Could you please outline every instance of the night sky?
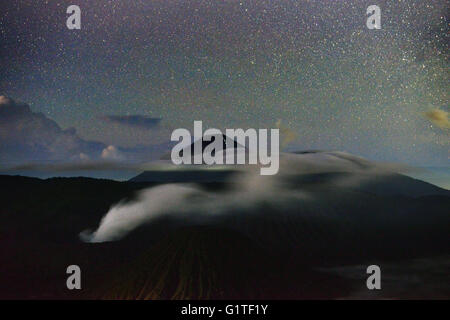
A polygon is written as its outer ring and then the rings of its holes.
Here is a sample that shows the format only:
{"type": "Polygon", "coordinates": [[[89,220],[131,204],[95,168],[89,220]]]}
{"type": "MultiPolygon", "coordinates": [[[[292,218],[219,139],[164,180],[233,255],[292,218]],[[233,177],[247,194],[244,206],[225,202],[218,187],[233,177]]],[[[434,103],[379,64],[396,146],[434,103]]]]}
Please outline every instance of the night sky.
{"type": "MultiPolygon", "coordinates": [[[[22,153],[31,146],[23,137],[13,153],[32,160],[40,144],[51,150],[37,158],[63,159],[106,157],[125,160],[128,152],[155,148],[169,141],[172,130],[181,126],[192,130],[193,120],[203,120],[204,127],[231,128],[273,128],[278,120],[296,136],[288,146],[290,150],[319,149],[345,151],[374,160],[393,161],[422,166],[448,166],[450,158],[449,121],[448,4],[445,0],[431,1],[407,0],[403,1],[359,0],[233,1],[229,0],[191,1],[151,1],[131,0],[61,1],[20,0],[0,2],[0,94],[30,106],[27,119],[36,119],[30,112],[39,113],[60,125],[48,139],[60,134],[74,142],[72,148],[66,151],[66,141],[54,148],[52,142],[36,140],[33,151],[22,153]],[[381,7],[381,30],[369,30],[366,26],[366,8],[373,3],[381,7]],[[72,4],[80,5],[82,30],[68,30],[66,8],[72,4]]],[[[7,153],[18,138],[19,134],[7,134],[6,129],[0,132],[0,149],[7,153]]],[[[3,106],[13,103],[3,97],[3,106]]],[[[18,129],[11,124],[8,133],[18,129]]],[[[13,155],[6,160],[15,161],[13,155]]]]}

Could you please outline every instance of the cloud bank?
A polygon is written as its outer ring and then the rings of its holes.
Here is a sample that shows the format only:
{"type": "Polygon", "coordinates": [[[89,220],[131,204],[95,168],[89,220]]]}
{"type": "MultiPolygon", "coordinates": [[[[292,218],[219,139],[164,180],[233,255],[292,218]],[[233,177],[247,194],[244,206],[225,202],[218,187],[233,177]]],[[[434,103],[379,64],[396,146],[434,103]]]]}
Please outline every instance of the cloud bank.
{"type": "Polygon", "coordinates": [[[103,143],[85,140],[79,137],[74,128],[63,129],[54,121],[48,118],[42,113],[33,112],[28,105],[16,102],[8,97],[0,96],[0,161],[3,163],[10,163],[38,161],[53,161],[68,160],[72,161],[85,160],[98,157],[103,149],[107,147],[103,143]]]}
{"type": "Polygon", "coordinates": [[[133,127],[145,129],[151,129],[159,125],[161,118],[154,118],[146,116],[140,115],[108,115],[103,118],[107,121],[130,127],[133,127]]]}
{"type": "Polygon", "coordinates": [[[434,109],[424,113],[424,116],[430,121],[434,124],[443,129],[450,129],[450,127],[449,112],[447,112],[443,110],[438,109],[434,109]]]}
{"type": "MultiPolygon", "coordinates": [[[[102,163],[100,169],[104,162],[130,162],[149,161],[155,159],[168,150],[169,142],[156,145],[142,145],[126,148],[113,145],[108,145],[101,142],[85,140],[78,135],[75,128],[62,129],[55,121],[38,112],[33,112],[27,104],[17,102],[5,96],[0,96],[0,165],[5,169],[26,165],[32,168],[33,164],[48,165],[50,169],[54,163],[69,163],[83,165],[87,163],[102,163]]],[[[106,120],[140,128],[149,128],[157,126],[161,119],[140,116],[108,116],[106,120]]]]}

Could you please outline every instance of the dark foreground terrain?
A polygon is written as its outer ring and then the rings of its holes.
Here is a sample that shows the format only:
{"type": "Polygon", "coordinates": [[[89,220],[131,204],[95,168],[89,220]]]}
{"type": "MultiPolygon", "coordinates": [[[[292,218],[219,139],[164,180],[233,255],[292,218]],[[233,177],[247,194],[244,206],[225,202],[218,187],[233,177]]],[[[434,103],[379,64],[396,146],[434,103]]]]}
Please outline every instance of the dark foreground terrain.
{"type": "MultiPolygon", "coordinates": [[[[319,200],[288,209],[263,202],[255,209],[256,215],[234,213],[206,223],[191,223],[170,217],[162,217],[140,227],[120,241],[99,243],[83,243],[78,236],[85,229],[95,230],[110,207],[124,198],[132,200],[136,191],[151,186],[150,182],[120,182],[82,178],[56,178],[44,180],[17,176],[0,176],[0,298],[15,299],[73,299],[78,298],[99,299],[243,299],[413,298],[450,298],[449,263],[450,199],[448,192],[403,176],[362,188],[334,188],[324,183],[329,176],[304,176],[292,184],[292,188],[300,187],[314,192],[319,200]],[[365,267],[371,264],[380,265],[386,278],[381,292],[373,293],[365,289],[365,267]],[[66,287],[66,267],[73,264],[80,265],[82,272],[82,290],[69,291],[66,287]],[[419,190],[427,190],[422,196],[419,190]]],[[[203,188],[220,193],[227,187],[223,184],[205,183],[203,188]]]]}

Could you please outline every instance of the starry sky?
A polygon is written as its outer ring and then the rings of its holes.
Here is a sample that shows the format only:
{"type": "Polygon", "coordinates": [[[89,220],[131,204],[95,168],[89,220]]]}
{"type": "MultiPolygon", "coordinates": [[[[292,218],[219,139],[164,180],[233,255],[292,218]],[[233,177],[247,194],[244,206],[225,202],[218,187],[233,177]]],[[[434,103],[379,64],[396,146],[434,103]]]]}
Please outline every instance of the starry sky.
{"type": "MultiPolygon", "coordinates": [[[[229,128],[274,128],[277,121],[295,136],[288,146],[289,150],[320,149],[345,151],[374,160],[400,162],[421,166],[448,166],[450,158],[449,124],[448,1],[314,0],[245,1],[223,0],[173,0],[69,1],[17,0],[0,2],[0,94],[29,105],[30,110],[56,122],[63,134],[77,141],[98,143],[99,150],[120,158],[115,151],[151,148],[168,142],[173,129],[182,127],[192,129],[194,120],[203,120],[204,127],[229,128]],[[366,26],[366,8],[373,3],[381,8],[381,30],[369,30],[366,26]],[[68,30],[66,9],[72,3],[81,7],[81,30],[68,30]]],[[[14,137],[2,142],[4,146],[14,143],[14,137]]],[[[74,149],[82,157],[90,154],[74,149]]],[[[95,146],[89,144],[86,150],[94,150],[95,146]]],[[[63,155],[70,160],[70,151],[63,155]]]]}

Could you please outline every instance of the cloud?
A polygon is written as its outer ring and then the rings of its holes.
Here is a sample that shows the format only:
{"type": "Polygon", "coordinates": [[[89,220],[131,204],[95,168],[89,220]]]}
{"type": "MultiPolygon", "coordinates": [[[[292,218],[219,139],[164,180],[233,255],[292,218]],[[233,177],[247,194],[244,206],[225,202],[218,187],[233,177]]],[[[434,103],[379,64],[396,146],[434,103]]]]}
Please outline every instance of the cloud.
{"type": "Polygon", "coordinates": [[[103,149],[101,156],[102,159],[108,160],[119,161],[124,160],[124,156],[115,146],[111,145],[103,149]]]}
{"type": "MultiPolygon", "coordinates": [[[[158,159],[169,147],[169,143],[163,143],[155,145],[140,145],[126,148],[113,145],[108,145],[101,142],[85,140],[79,137],[75,128],[62,129],[55,121],[38,112],[33,112],[27,104],[19,103],[8,97],[0,95],[0,166],[4,169],[22,167],[65,170],[67,168],[85,167],[103,169],[105,162],[129,161],[133,163],[158,159]]],[[[150,118],[142,116],[108,116],[108,120],[133,126],[149,128],[158,124],[161,119],[150,118]]]]}
{"type": "Polygon", "coordinates": [[[90,157],[87,155],[83,153],[80,153],[79,156],[80,160],[85,161],[90,160],[90,157]]]}
{"type": "Polygon", "coordinates": [[[42,113],[33,112],[28,105],[16,102],[8,97],[0,96],[0,161],[2,164],[7,163],[16,163],[26,161],[52,161],[71,160],[75,159],[82,160],[99,157],[102,150],[107,146],[102,143],[84,140],[78,136],[75,129],[71,128],[64,130],[54,121],[48,118],[42,113]]]}
{"type": "Polygon", "coordinates": [[[103,118],[110,122],[131,127],[146,129],[150,129],[155,127],[159,124],[162,119],[160,118],[154,118],[146,116],[138,115],[108,115],[103,118]]]}
{"type": "Polygon", "coordinates": [[[443,110],[437,109],[433,109],[422,114],[426,117],[426,118],[434,124],[443,129],[449,129],[450,127],[449,114],[450,113],[443,110]]]}
{"type": "Polygon", "coordinates": [[[9,98],[5,96],[1,95],[3,96],[0,96],[0,105],[8,105],[12,103],[13,101],[9,98]]]}

